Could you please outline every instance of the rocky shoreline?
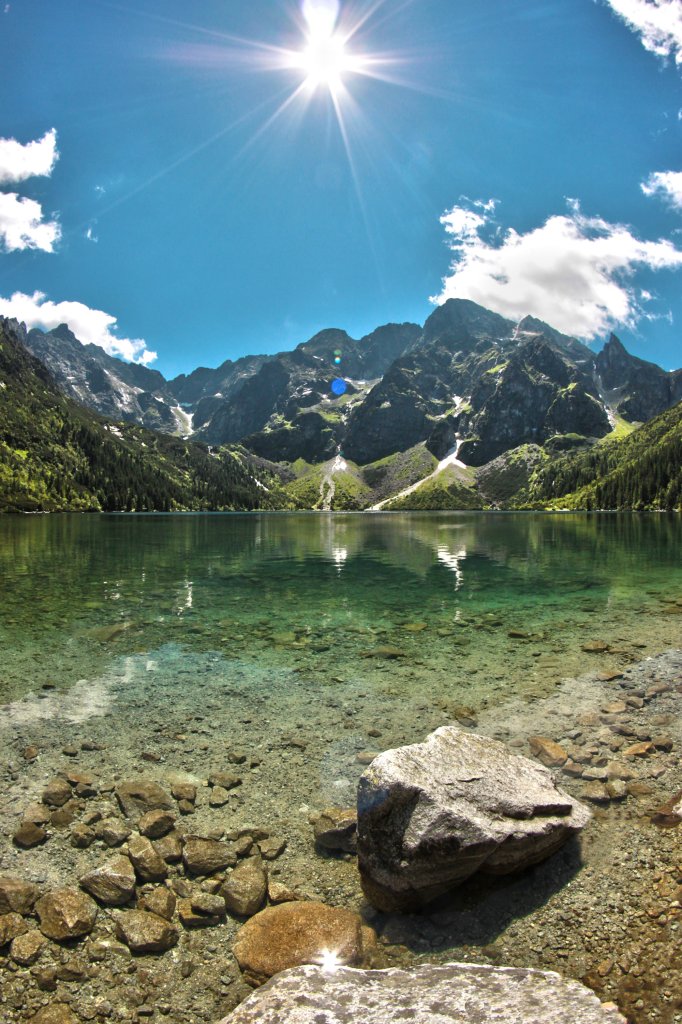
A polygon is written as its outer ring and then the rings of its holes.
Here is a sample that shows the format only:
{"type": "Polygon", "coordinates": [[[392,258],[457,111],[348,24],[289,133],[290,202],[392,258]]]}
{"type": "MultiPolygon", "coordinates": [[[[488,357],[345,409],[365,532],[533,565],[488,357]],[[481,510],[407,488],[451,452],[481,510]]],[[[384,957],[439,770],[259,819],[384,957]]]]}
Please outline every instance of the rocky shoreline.
{"type": "MultiPolygon", "coordinates": [[[[228,741],[203,729],[201,714],[194,725],[192,751],[180,740],[174,764],[156,754],[153,735],[169,730],[187,737],[173,709],[131,708],[130,729],[135,736],[134,715],[145,715],[149,745],[132,753],[126,741],[126,724],[105,715],[71,723],[28,716],[5,723],[2,735],[11,757],[2,772],[0,875],[30,884],[20,893],[0,886],[0,1011],[6,1024],[162,1020],[175,1024],[216,1022],[250,994],[234,955],[235,939],[246,916],[268,899],[272,907],[302,900],[360,913],[379,939],[368,945],[365,966],[401,969],[453,961],[552,970],[585,983],[605,1002],[614,1001],[632,1024],[682,1022],[682,959],[680,943],[682,867],[678,828],[654,823],[656,811],[682,789],[681,650],[673,650],[612,673],[591,672],[562,684],[554,695],[540,701],[511,700],[458,723],[548,766],[563,789],[593,808],[593,820],[577,842],[517,877],[474,879],[420,914],[381,914],[364,901],[354,854],[316,848],[310,819],[320,792],[312,724],[264,744],[249,744],[249,720],[235,727],[228,741]]],[[[382,737],[376,723],[365,723],[368,746],[382,737]]],[[[347,799],[352,770],[343,771],[338,796],[347,799]]],[[[369,749],[356,757],[355,780],[373,754],[369,749]]],[[[443,713],[434,708],[430,725],[443,724],[443,713]]]]}

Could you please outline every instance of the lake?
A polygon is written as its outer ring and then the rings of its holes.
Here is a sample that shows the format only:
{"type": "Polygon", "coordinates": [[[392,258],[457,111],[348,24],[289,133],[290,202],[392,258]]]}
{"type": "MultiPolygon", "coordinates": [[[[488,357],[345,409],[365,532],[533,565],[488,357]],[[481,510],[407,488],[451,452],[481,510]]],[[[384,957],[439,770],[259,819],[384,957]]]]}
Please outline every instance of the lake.
{"type": "Polygon", "coordinates": [[[678,620],[666,615],[666,601],[682,593],[682,520],[663,515],[407,513],[391,514],[134,515],[3,517],[0,521],[0,560],[2,672],[0,676],[0,701],[7,703],[49,684],[65,691],[79,681],[102,677],[124,654],[159,659],[158,672],[177,672],[198,657],[210,657],[221,673],[236,669],[259,690],[270,685],[276,693],[293,672],[312,687],[332,685],[341,697],[358,686],[394,687],[401,700],[441,696],[479,705],[512,692],[529,695],[546,693],[558,680],[596,662],[580,645],[597,637],[616,648],[616,659],[665,648],[679,641],[678,620]]]}
{"type": "MultiPolygon", "coordinates": [[[[120,821],[113,789],[123,779],[190,783],[199,789],[195,812],[177,819],[181,832],[203,836],[270,835],[278,856],[268,864],[270,879],[303,896],[361,911],[379,932],[383,965],[454,959],[556,969],[619,1001],[635,1024],[670,1021],[671,958],[678,947],[676,916],[660,910],[676,891],[675,830],[655,829],[649,815],[680,786],[682,657],[669,649],[682,647],[682,517],[667,515],[435,513],[9,516],[0,518],[0,743],[5,754],[0,791],[0,874],[20,874],[47,888],[72,884],[111,852],[98,841],[83,850],[71,841],[70,816],[51,815],[48,843],[20,851],[10,841],[23,813],[37,804],[48,780],[75,770],[94,779],[94,793],[76,813],[120,821]],[[599,800],[581,842],[517,878],[468,884],[433,913],[415,918],[375,914],[363,899],[354,857],[315,852],[310,814],[327,806],[354,806],[358,777],[377,751],[418,740],[447,722],[501,739],[529,757],[529,736],[539,733],[561,743],[592,772],[579,779],[558,770],[559,784],[588,801],[593,779],[620,778],[620,790],[606,808],[599,800]],[[234,787],[215,800],[207,779],[217,770],[235,775],[234,787]],[[652,736],[659,745],[645,759],[627,759],[627,745],[652,736]],[[617,947],[619,963],[647,965],[636,977],[623,968],[600,974],[617,947]]],[[[146,985],[169,1009],[168,1021],[216,1021],[246,994],[231,953],[239,921],[229,916],[221,926],[186,933],[146,985]]],[[[138,988],[130,988],[114,950],[80,992],[85,1008],[102,996],[133,1011],[138,988]]],[[[171,881],[183,893],[187,884],[174,868],[171,881]]],[[[103,934],[111,941],[111,920],[102,916],[103,934]]]]}

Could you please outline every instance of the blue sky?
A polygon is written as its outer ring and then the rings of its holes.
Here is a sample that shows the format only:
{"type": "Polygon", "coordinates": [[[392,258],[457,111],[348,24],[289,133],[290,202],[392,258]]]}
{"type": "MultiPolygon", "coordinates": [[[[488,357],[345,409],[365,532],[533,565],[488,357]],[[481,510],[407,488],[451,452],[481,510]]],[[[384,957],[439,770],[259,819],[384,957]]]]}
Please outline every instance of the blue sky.
{"type": "Polygon", "coordinates": [[[244,354],[288,349],[324,327],[342,327],[356,338],[385,322],[424,319],[448,294],[472,298],[513,318],[531,313],[599,345],[612,326],[632,352],[671,368],[682,363],[682,0],[364,0],[299,0],[134,0],[10,0],[0,6],[0,311],[41,327],[67,319],[79,337],[155,366],[168,376],[244,354]]]}

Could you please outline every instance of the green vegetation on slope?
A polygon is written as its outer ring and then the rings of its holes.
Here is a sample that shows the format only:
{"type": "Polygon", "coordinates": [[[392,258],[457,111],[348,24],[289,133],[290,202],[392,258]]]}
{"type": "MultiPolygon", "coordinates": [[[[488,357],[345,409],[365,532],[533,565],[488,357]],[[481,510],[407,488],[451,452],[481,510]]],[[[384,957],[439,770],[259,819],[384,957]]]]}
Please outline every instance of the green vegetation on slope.
{"type": "MultiPolygon", "coordinates": [[[[311,466],[294,480],[286,484],[285,491],[287,498],[294,508],[302,510],[318,510],[323,508],[330,492],[330,484],[325,482],[329,470],[330,462],[311,466]]],[[[364,509],[371,503],[372,494],[360,476],[358,468],[352,463],[346,462],[347,469],[334,472],[330,477],[333,487],[333,496],[331,500],[330,510],[341,511],[356,511],[364,509]]],[[[292,467],[300,471],[302,460],[298,460],[292,467]]]]}
{"type": "Polygon", "coordinates": [[[477,470],[476,477],[479,490],[483,500],[505,509],[519,492],[528,487],[534,472],[548,460],[548,455],[539,445],[526,444],[503,454],[477,470]]]}
{"type": "Polygon", "coordinates": [[[263,486],[257,485],[240,452],[223,451],[216,458],[206,448],[127,423],[112,424],[61,395],[45,367],[25,350],[17,331],[7,321],[0,321],[0,511],[150,511],[276,508],[282,504],[277,478],[262,479],[263,486]]]}
{"type": "Polygon", "coordinates": [[[437,460],[426,447],[425,441],[403,452],[398,452],[363,467],[361,471],[364,479],[373,492],[373,504],[401,491],[427,476],[437,467],[437,460]]]}
{"type": "Polygon", "coordinates": [[[410,494],[389,502],[384,508],[389,511],[424,510],[475,510],[484,508],[484,504],[474,485],[474,472],[471,470],[471,482],[467,482],[466,471],[458,470],[448,466],[432,480],[427,481],[410,494]]]}
{"type": "Polygon", "coordinates": [[[671,408],[626,436],[607,445],[596,445],[589,450],[561,457],[538,472],[528,490],[524,504],[591,510],[598,509],[627,510],[682,510],[682,402],[671,408]]]}

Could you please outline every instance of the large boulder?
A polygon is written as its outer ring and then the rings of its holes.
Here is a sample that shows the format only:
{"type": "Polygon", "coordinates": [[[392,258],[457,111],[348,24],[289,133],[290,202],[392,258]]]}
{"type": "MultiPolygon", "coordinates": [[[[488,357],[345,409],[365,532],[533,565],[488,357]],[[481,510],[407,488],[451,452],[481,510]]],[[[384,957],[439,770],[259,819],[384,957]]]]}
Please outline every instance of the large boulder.
{"type": "Polygon", "coordinates": [[[360,778],[358,793],[358,853],[363,891],[374,907],[387,912],[416,910],[480,870],[494,875],[519,871],[548,857],[589,822],[591,811],[557,787],[548,768],[513,754],[501,742],[446,726],[435,731],[422,743],[390,750],[376,757],[360,778]]]}
{"type": "Polygon", "coordinates": [[[363,925],[362,919],[351,911],[315,902],[287,902],[261,911],[244,924],[237,934],[233,953],[248,983],[258,985],[282,970],[305,964],[322,964],[333,953],[340,963],[361,966],[375,933],[363,925]]]}
{"type": "Polygon", "coordinates": [[[602,1005],[591,991],[578,982],[565,980],[553,972],[463,964],[416,966],[407,970],[355,970],[341,967],[331,971],[317,966],[303,966],[280,974],[246,999],[220,1024],[348,1024],[401,1024],[408,1020],[425,1024],[468,1024],[497,1021],[514,1024],[625,1024],[625,1020],[616,1009],[602,1005]]]}

